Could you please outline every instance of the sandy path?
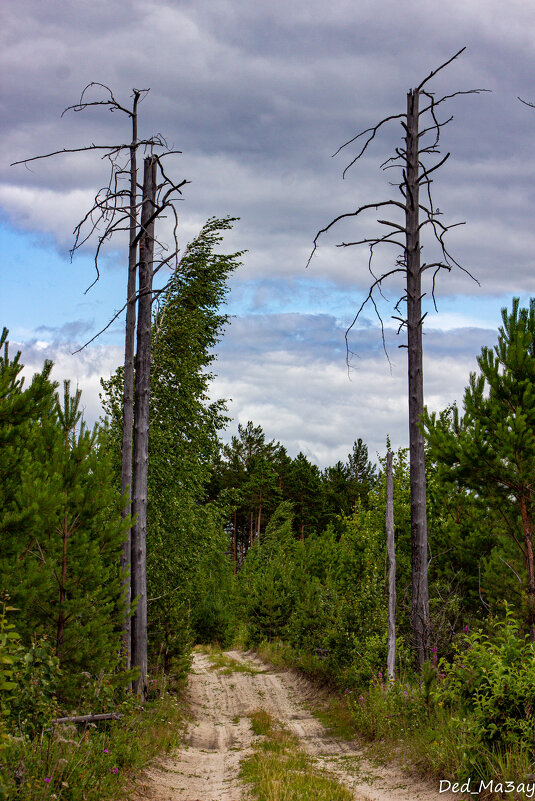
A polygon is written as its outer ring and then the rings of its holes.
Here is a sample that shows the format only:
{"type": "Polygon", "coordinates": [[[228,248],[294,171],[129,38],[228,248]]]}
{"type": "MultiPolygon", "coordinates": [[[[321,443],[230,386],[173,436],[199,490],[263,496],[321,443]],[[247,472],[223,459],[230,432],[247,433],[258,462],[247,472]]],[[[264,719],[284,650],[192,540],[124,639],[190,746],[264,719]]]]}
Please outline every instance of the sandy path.
{"type": "Polygon", "coordinates": [[[189,688],[193,720],[189,727],[185,745],[174,756],[156,763],[145,772],[131,801],[238,801],[247,797],[247,792],[239,780],[239,763],[252,749],[253,735],[248,714],[263,708],[299,738],[301,749],[313,757],[318,768],[333,774],[354,792],[355,801],[448,801],[459,797],[449,793],[438,794],[438,788],[410,778],[395,766],[375,767],[365,759],[357,743],[332,738],[306,708],[315,700],[315,689],[304,679],[286,670],[280,671],[265,665],[254,654],[228,650],[227,655],[236,661],[258,669],[257,673],[235,672],[230,673],[214,670],[207,655],[195,653],[189,688]]]}

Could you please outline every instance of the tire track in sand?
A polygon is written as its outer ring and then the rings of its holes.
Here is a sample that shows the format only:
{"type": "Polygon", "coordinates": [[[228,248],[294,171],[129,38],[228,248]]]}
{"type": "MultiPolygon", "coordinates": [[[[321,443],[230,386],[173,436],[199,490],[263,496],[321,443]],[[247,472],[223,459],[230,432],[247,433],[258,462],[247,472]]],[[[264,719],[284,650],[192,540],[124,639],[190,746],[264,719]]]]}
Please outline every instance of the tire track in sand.
{"type": "Polygon", "coordinates": [[[355,801],[448,801],[457,797],[450,793],[439,794],[437,787],[408,776],[394,765],[379,768],[368,762],[356,742],[339,740],[328,735],[320,722],[306,708],[318,701],[314,687],[303,678],[288,670],[278,670],[262,662],[255,654],[227,650],[226,655],[235,661],[262,672],[227,672],[214,669],[208,655],[199,652],[195,654],[188,689],[193,719],[188,728],[184,745],[172,756],[153,763],[143,774],[130,801],[240,801],[247,798],[247,791],[239,779],[240,761],[251,753],[254,739],[248,715],[260,709],[265,710],[299,738],[299,747],[314,759],[317,769],[331,774],[353,791],[355,801]]]}

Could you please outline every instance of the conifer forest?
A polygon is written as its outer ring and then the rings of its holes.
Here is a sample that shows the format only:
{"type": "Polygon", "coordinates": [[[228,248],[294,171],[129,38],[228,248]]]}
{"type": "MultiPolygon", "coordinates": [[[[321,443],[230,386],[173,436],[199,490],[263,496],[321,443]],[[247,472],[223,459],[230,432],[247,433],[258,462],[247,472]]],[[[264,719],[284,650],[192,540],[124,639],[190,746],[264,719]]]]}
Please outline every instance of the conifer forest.
{"type": "MultiPolygon", "coordinates": [[[[383,453],[371,453],[366,432],[347,419],[352,445],[336,463],[321,467],[265,432],[259,420],[230,421],[228,401],[211,393],[219,348],[231,319],[226,307],[231,279],[250,255],[226,246],[241,221],[231,216],[209,218],[183,247],[177,201],[187,203],[188,181],[168,170],[170,148],[161,134],[141,138],[137,128],[139,89],[126,104],[100,83],[88,86],[72,111],[115,111],[122,129],[115,144],[102,146],[111,177],[75,230],[74,251],[89,241],[95,247],[95,266],[107,241],[122,231],[125,326],[124,362],[101,382],[102,419],[91,427],[83,420],[83,387],[54,381],[50,360],[31,379],[23,378],[24,359],[4,327],[0,339],[0,797],[10,801],[133,799],[300,801],[359,798],[400,801],[411,798],[532,798],[535,792],[535,297],[526,305],[517,297],[504,309],[494,345],[482,348],[461,400],[434,412],[426,403],[423,294],[435,296],[437,273],[469,272],[451,253],[447,235],[454,226],[437,208],[441,170],[449,155],[441,151],[444,126],[460,94],[476,105],[481,87],[435,94],[432,80],[464,54],[462,49],[422,78],[402,101],[400,114],[377,119],[370,108],[370,127],[347,142],[349,170],[357,170],[388,125],[400,134],[394,152],[387,154],[391,183],[384,197],[366,197],[310,235],[311,259],[327,232],[358,218],[370,223],[369,233],[343,246],[363,249],[371,264],[369,292],[355,318],[392,282],[398,295],[394,311],[408,371],[407,447],[393,448],[385,428],[383,453]],[[385,245],[391,266],[372,266],[385,245]],[[158,232],[172,230],[165,250],[158,232]]],[[[59,128],[56,152],[28,155],[23,164],[98,147],[64,148],[59,128]]]]}

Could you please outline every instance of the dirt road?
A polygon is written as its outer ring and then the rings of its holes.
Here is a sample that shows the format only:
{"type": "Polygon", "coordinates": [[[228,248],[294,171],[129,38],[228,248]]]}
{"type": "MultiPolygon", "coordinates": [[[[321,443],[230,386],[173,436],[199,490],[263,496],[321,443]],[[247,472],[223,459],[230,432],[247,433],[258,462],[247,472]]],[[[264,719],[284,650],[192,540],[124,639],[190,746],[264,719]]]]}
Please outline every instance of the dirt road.
{"type": "Polygon", "coordinates": [[[299,748],[312,757],[317,768],[334,776],[354,793],[355,801],[450,801],[457,796],[447,793],[438,794],[438,788],[410,778],[395,766],[379,767],[368,762],[356,743],[330,737],[322,725],[307,709],[315,700],[315,689],[305,680],[288,671],[274,669],[261,662],[254,654],[228,650],[225,655],[228,667],[216,669],[207,654],[196,653],[189,685],[193,720],[188,729],[186,744],[173,756],[153,765],[139,780],[137,792],[131,801],[239,801],[248,797],[246,788],[239,780],[240,761],[251,752],[255,738],[248,715],[263,708],[299,738],[299,748]]]}

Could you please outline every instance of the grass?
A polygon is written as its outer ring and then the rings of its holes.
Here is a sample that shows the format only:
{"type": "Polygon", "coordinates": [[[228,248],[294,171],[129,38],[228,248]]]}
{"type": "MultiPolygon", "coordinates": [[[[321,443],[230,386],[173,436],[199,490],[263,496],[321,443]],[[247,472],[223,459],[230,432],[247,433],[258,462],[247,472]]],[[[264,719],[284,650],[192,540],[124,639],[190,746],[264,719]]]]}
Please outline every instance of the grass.
{"type": "Polygon", "coordinates": [[[316,709],[310,709],[313,716],[320,721],[330,735],[336,738],[348,741],[354,740],[357,735],[357,731],[353,717],[345,701],[335,696],[329,696],[322,708],[316,709]]]}
{"type": "Polygon", "coordinates": [[[86,801],[105,801],[129,797],[135,774],[160,752],[167,752],[179,742],[186,716],[185,704],[181,697],[164,692],[161,697],[143,707],[135,706],[125,710],[122,720],[106,722],[97,728],[79,729],[75,726],[62,726],[33,740],[11,737],[3,740],[4,751],[1,755],[3,766],[0,781],[0,797],[5,801],[86,801]]]}
{"type": "Polygon", "coordinates": [[[251,675],[266,673],[265,669],[257,667],[251,663],[243,663],[236,660],[231,657],[216,646],[203,646],[202,651],[207,654],[212,663],[211,670],[217,670],[224,675],[230,675],[234,673],[245,673],[251,675]]]}
{"type": "Polygon", "coordinates": [[[333,687],[333,678],[327,669],[325,659],[318,654],[297,651],[290,645],[279,640],[264,642],[258,646],[257,651],[263,660],[278,668],[291,667],[302,672],[314,681],[325,686],[333,687]]]}
{"type": "Polygon", "coordinates": [[[333,778],[319,773],[314,767],[311,758],[299,751],[297,739],[264,710],[258,710],[250,715],[253,732],[264,739],[255,745],[255,752],[242,763],[241,778],[250,785],[252,796],[258,801],[341,801],[351,801],[353,797],[352,793],[333,778]]]}
{"type": "MultiPolygon", "coordinates": [[[[421,690],[415,681],[404,684],[399,683],[389,692],[377,682],[361,693],[354,691],[346,695],[334,690],[332,682],[325,674],[320,659],[315,655],[301,654],[287,644],[276,641],[259,646],[258,651],[262,658],[279,668],[290,667],[300,671],[329,691],[325,693],[326,700],[322,707],[312,712],[333,736],[345,739],[358,738],[365,746],[367,758],[378,764],[386,764],[394,759],[408,772],[417,772],[437,784],[440,777],[463,782],[466,778],[466,767],[460,770],[461,763],[470,761],[470,772],[473,781],[494,779],[494,783],[510,781],[513,776],[518,784],[534,773],[533,753],[519,747],[500,752],[486,748],[476,749],[468,745],[463,729],[453,724],[451,710],[446,711],[437,705],[425,705],[421,690]]],[[[530,796],[519,793],[516,798],[523,799],[530,796]]],[[[487,799],[494,797],[488,794],[487,799]]]]}

